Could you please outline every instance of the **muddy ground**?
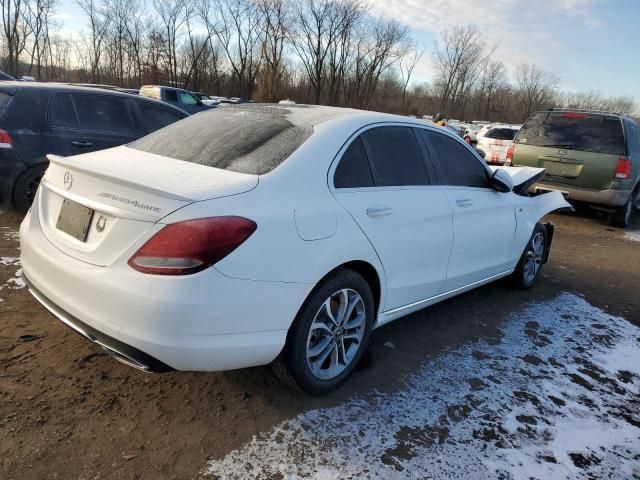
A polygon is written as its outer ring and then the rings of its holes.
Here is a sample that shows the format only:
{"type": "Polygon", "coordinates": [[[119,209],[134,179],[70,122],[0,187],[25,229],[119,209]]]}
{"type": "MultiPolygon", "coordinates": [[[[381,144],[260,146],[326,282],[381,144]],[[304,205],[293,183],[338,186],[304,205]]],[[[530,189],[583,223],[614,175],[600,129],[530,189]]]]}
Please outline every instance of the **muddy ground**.
{"type": "MultiPolygon", "coordinates": [[[[10,214],[0,215],[0,410],[0,479],[192,479],[202,472],[208,460],[222,458],[251,441],[252,437],[304,412],[321,408],[338,406],[357,396],[365,398],[370,391],[391,392],[405,388],[406,379],[418,371],[425,362],[437,360],[464,345],[485,340],[490,343],[501,337],[505,321],[528,304],[553,300],[561,291],[579,295],[590,304],[640,327],[640,243],[622,230],[609,228],[604,218],[584,212],[574,215],[552,215],[557,227],[551,262],[546,266],[539,284],[531,291],[513,291],[505,280],[492,284],[410,316],[374,332],[370,358],[341,390],[321,399],[307,396],[281,385],[268,367],[221,373],[202,374],[182,373],[147,375],[120,364],[52,318],[21,286],[19,275],[17,232],[20,218],[10,214]]],[[[640,219],[635,218],[635,230],[640,230],[640,219]]]]}

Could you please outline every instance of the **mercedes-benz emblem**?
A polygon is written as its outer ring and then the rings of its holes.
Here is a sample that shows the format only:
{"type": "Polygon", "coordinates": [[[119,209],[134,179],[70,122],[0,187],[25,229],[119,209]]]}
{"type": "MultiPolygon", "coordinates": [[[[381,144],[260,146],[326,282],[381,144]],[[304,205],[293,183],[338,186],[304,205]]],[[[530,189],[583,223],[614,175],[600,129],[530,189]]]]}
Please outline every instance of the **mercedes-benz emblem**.
{"type": "Polygon", "coordinates": [[[71,187],[73,182],[73,178],[70,172],[68,171],[66,171],[64,175],[63,181],[65,190],[69,190],[71,187]]]}

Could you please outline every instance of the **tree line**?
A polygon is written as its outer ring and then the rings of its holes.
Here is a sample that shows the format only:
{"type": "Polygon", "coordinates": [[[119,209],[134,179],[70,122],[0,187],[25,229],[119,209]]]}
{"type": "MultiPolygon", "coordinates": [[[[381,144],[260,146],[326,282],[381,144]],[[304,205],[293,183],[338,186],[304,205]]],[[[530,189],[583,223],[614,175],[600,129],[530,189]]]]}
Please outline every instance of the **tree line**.
{"type": "Polygon", "coordinates": [[[85,28],[75,36],[62,35],[58,0],[0,0],[2,27],[0,58],[3,70],[10,74],[35,76],[38,80],[105,84],[133,88],[146,84],[171,85],[215,95],[232,96],[271,102],[289,98],[298,102],[343,106],[422,116],[440,111],[450,118],[521,122],[534,110],[557,106],[565,106],[635,113],[636,102],[630,97],[608,98],[596,92],[572,93],[561,91],[559,77],[534,65],[522,64],[511,72],[494,56],[500,45],[491,45],[475,25],[461,25],[443,31],[430,52],[415,41],[409,28],[395,20],[377,17],[363,0],[75,0],[84,14],[85,28]],[[414,82],[416,66],[430,53],[433,67],[431,82],[414,82]]]}

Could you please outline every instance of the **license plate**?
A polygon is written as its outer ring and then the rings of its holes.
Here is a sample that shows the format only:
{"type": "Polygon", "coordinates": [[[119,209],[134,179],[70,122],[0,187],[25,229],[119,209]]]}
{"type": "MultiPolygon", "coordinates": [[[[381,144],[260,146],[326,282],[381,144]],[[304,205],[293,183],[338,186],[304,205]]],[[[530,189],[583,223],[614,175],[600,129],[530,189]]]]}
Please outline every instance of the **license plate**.
{"type": "Polygon", "coordinates": [[[82,242],[85,242],[88,234],[94,212],[93,210],[71,200],[65,199],[64,198],[56,224],[56,228],[64,232],[82,242]]]}

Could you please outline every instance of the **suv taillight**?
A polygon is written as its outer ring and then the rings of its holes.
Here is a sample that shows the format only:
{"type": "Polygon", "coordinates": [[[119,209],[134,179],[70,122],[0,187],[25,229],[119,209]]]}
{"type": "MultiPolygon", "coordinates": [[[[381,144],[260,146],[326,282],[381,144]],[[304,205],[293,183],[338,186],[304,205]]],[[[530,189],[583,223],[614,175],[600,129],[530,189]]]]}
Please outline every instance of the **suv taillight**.
{"type": "Polygon", "coordinates": [[[8,133],[4,130],[0,129],[0,148],[12,148],[12,140],[8,133]]]}
{"type": "Polygon", "coordinates": [[[515,147],[515,143],[511,143],[508,148],[507,152],[506,153],[506,164],[507,164],[511,165],[513,161],[513,156],[515,147]]]}
{"type": "Polygon", "coordinates": [[[256,223],[243,217],[229,216],[223,216],[184,221],[167,225],[144,244],[130,259],[127,263],[134,269],[144,273],[162,275],[186,275],[195,273],[205,269],[227,256],[253,234],[257,227],[256,223]]]}
{"type": "Polygon", "coordinates": [[[620,157],[616,166],[615,173],[614,175],[616,179],[627,179],[631,177],[632,169],[631,159],[624,157],[620,157]]]}

